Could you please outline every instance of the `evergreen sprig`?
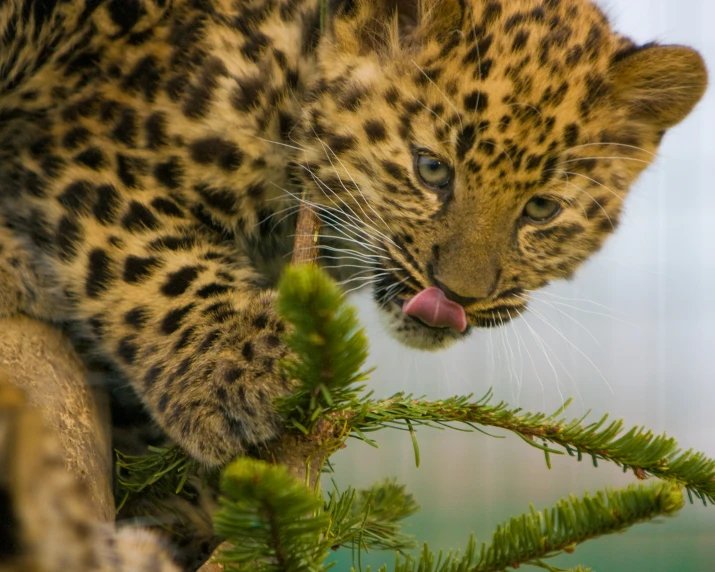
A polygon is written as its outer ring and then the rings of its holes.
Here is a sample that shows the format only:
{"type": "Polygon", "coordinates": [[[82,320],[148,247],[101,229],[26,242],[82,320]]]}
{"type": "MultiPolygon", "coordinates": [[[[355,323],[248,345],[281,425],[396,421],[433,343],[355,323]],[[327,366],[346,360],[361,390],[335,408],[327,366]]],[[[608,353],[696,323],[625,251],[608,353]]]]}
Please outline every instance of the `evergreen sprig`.
{"type": "Polygon", "coordinates": [[[531,511],[519,517],[512,518],[498,527],[489,546],[485,543],[478,547],[476,541],[471,537],[464,555],[450,553],[434,555],[425,544],[418,559],[408,556],[399,557],[393,572],[499,572],[509,569],[515,569],[526,564],[553,570],[558,570],[542,561],[566,552],[572,552],[576,545],[603,535],[624,530],[636,524],[672,515],[683,507],[684,503],[680,487],[672,483],[660,482],[649,485],[632,485],[623,490],[608,490],[599,492],[594,496],[585,495],[581,500],[573,496],[561,500],[555,507],[538,512],[532,506],[531,511]]]}
{"type": "Polygon", "coordinates": [[[214,517],[214,527],[217,533],[229,541],[219,561],[227,565],[227,570],[244,570],[243,565],[259,572],[318,572],[323,570],[323,563],[327,556],[327,549],[319,540],[328,526],[328,517],[322,512],[323,504],[316,494],[289,474],[284,467],[246,458],[235,461],[225,469],[221,481],[222,496],[220,500],[221,507],[214,517]]]}
{"type": "Polygon", "coordinates": [[[311,432],[319,420],[358,401],[358,392],[364,388],[359,384],[367,379],[367,372],[361,371],[368,354],[368,342],[358,320],[355,309],[345,304],[343,293],[324,271],[311,265],[287,268],[279,286],[278,313],[293,327],[285,341],[292,351],[294,356],[283,361],[283,370],[290,378],[299,382],[297,390],[290,397],[277,401],[278,409],[286,414],[288,427],[307,433],[311,432]]]}
{"type": "Polygon", "coordinates": [[[325,563],[329,550],[344,546],[359,550],[373,548],[399,550],[393,572],[497,572],[530,564],[553,572],[559,569],[547,564],[545,560],[575,549],[578,544],[606,534],[622,531],[636,524],[672,515],[684,506],[681,488],[670,482],[632,485],[623,490],[608,490],[578,498],[571,496],[558,502],[554,507],[539,512],[534,509],[497,527],[490,544],[478,545],[472,536],[463,555],[454,552],[433,554],[425,543],[418,559],[403,552],[414,544],[400,532],[400,521],[417,509],[414,499],[395,483],[386,481],[358,494],[352,489],[341,494],[335,491],[324,505],[315,492],[288,474],[285,468],[249,459],[240,459],[228,467],[223,474],[221,508],[215,517],[215,531],[229,539],[219,561],[227,565],[229,570],[241,570],[243,565],[262,572],[321,572],[333,566],[325,563]]]}
{"type": "Polygon", "coordinates": [[[519,408],[511,409],[503,402],[491,404],[491,390],[481,399],[470,402],[470,395],[431,402],[400,393],[382,401],[363,400],[359,406],[351,406],[348,427],[356,437],[372,443],[366,433],[389,427],[413,430],[417,426],[444,428],[454,423],[466,424],[469,428],[480,430],[478,426],[500,428],[513,432],[530,445],[543,451],[550,467],[550,455],[567,453],[581,461],[583,455],[590,456],[595,464],[599,460],[614,462],[625,470],[630,469],[641,479],[651,476],[671,480],[685,487],[689,493],[706,502],[715,502],[715,461],[701,453],[690,450],[684,452],[679,448],[676,440],[666,435],[656,435],[642,427],[634,427],[625,432],[623,420],[609,421],[607,415],[596,421],[585,424],[585,417],[569,421],[560,417],[570,401],[553,414],[525,413],[519,408]],[[553,449],[549,444],[560,446],[565,450],[553,449]]]}
{"type": "Polygon", "coordinates": [[[329,493],[325,511],[329,516],[330,524],[325,536],[327,541],[332,548],[343,547],[358,551],[363,550],[368,551],[372,549],[402,552],[417,547],[412,537],[402,533],[402,521],[420,509],[413,496],[405,491],[405,487],[391,480],[387,480],[368,489],[359,491],[350,488],[342,493],[335,489],[329,493]]]}
{"type": "MultiPolygon", "coordinates": [[[[567,419],[563,416],[568,403],[551,415],[524,412],[503,402],[492,404],[492,392],[473,402],[471,395],[431,402],[401,393],[382,401],[358,395],[366,375],[362,371],[368,347],[356,317],[333,282],[317,268],[306,266],[289,270],[280,285],[279,312],[290,325],[287,342],[293,355],[282,364],[298,391],[277,403],[290,431],[299,432],[324,447],[328,456],[349,434],[374,445],[368,434],[388,427],[410,431],[418,455],[415,430],[421,427],[476,429],[494,427],[513,432],[530,445],[543,451],[550,467],[550,455],[567,453],[580,461],[584,456],[613,462],[641,477],[658,476],[663,482],[561,501],[555,508],[539,513],[534,510],[499,527],[488,547],[471,541],[464,554],[433,554],[425,546],[419,559],[405,554],[413,541],[401,532],[401,521],[416,510],[414,499],[395,483],[383,483],[361,493],[332,491],[325,502],[304,484],[296,482],[284,469],[248,459],[238,460],[224,473],[222,507],[216,517],[216,531],[230,540],[222,559],[231,566],[264,572],[323,571],[331,567],[323,563],[331,548],[344,547],[357,551],[386,548],[398,552],[395,572],[484,572],[528,564],[556,572],[545,560],[558,553],[572,550],[578,543],[677,511],[683,503],[680,485],[705,502],[715,502],[715,461],[693,450],[681,451],[674,439],[637,427],[626,431],[623,421],[567,419]]],[[[117,456],[118,496],[122,503],[133,494],[158,500],[174,493],[189,495],[184,485],[190,476],[202,470],[177,449],[155,449],[146,457],[117,456]]]]}
{"type": "Polygon", "coordinates": [[[190,458],[178,447],[150,447],[147,455],[127,455],[115,450],[115,499],[117,507],[117,512],[121,510],[130,498],[144,495],[144,500],[158,501],[171,495],[181,495],[189,499],[194,495],[185,488],[188,479],[199,472],[199,464],[190,458]]]}
{"type": "Polygon", "coordinates": [[[417,506],[413,497],[405,492],[404,488],[388,480],[360,493],[352,489],[342,493],[333,491],[326,502],[322,501],[314,491],[288,474],[285,468],[250,459],[238,459],[224,471],[221,481],[222,495],[220,499],[221,508],[214,517],[214,529],[228,541],[218,561],[227,565],[229,570],[242,570],[241,566],[251,565],[251,570],[274,572],[322,571],[331,567],[325,561],[330,550],[345,547],[361,550],[377,549],[403,551],[417,546],[413,540],[401,533],[400,521],[417,511],[417,506]]]}

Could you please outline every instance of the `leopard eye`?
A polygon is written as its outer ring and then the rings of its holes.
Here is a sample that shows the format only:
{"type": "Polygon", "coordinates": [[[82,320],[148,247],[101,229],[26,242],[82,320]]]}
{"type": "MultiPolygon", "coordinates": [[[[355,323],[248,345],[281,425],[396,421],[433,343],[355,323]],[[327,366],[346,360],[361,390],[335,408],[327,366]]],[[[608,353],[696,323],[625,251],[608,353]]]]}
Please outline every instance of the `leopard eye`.
{"type": "Polygon", "coordinates": [[[416,170],[419,177],[426,186],[442,189],[450,183],[452,176],[452,170],[448,163],[440,159],[430,155],[422,154],[418,154],[415,161],[416,170]]]}
{"type": "Polygon", "coordinates": [[[544,197],[538,196],[531,199],[526,205],[523,212],[523,216],[532,222],[541,223],[549,221],[559,214],[561,210],[561,205],[557,202],[551,199],[544,197]]]}

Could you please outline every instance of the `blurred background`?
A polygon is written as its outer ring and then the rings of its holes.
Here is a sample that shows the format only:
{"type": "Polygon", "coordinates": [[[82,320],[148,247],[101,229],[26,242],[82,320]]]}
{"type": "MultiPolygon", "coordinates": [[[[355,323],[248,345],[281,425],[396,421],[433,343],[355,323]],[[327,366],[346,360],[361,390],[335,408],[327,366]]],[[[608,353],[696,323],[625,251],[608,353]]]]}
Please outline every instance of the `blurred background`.
{"type": "MultiPolygon", "coordinates": [[[[715,141],[715,88],[711,88],[693,114],[665,137],[659,160],[647,171],[630,194],[620,229],[571,283],[554,284],[537,297],[528,315],[503,329],[477,332],[466,342],[441,353],[425,354],[404,348],[384,334],[367,294],[353,296],[371,340],[371,363],[378,367],[369,384],[379,398],[403,391],[434,398],[473,393],[479,397],[493,386],[496,398],[528,410],[552,412],[568,397],[575,397],[567,416],[579,417],[591,408],[593,419],[605,413],[676,437],[684,449],[693,447],[715,458],[715,141]]],[[[613,466],[553,456],[553,470],[546,469],[543,455],[513,436],[498,440],[483,435],[422,429],[418,434],[422,465],[416,469],[410,435],[395,431],[378,433],[380,450],[351,439],[348,448],[333,457],[337,485],[366,486],[393,475],[416,496],[423,509],[409,521],[408,531],[435,550],[466,547],[470,532],[480,541],[488,541],[497,524],[528,509],[531,502],[540,510],[571,493],[578,495],[607,486],[624,486],[635,479],[613,466]]],[[[553,563],[566,568],[581,563],[599,572],[703,572],[715,570],[715,507],[688,505],[675,519],[637,527],[625,533],[587,543],[553,563]]],[[[654,40],[692,45],[705,56],[712,78],[715,74],[715,0],[613,0],[601,3],[617,29],[642,43],[654,40]]],[[[362,559],[362,567],[395,562],[391,554],[373,553],[362,559]]],[[[336,555],[339,571],[349,570],[351,555],[345,551],[336,555]]]]}

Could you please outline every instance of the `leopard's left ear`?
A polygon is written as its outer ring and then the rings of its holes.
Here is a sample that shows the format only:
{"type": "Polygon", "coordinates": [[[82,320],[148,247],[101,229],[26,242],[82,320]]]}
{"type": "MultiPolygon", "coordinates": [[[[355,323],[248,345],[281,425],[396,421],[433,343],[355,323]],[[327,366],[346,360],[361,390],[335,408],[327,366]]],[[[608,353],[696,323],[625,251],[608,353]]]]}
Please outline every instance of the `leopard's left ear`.
{"type": "Polygon", "coordinates": [[[650,44],[639,48],[629,50],[614,59],[611,76],[612,92],[616,105],[627,107],[631,118],[660,130],[670,128],[684,119],[701,99],[706,89],[708,81],[706,66],[700,54],[691,48],[675,45],[664,46],[650,44]]]}

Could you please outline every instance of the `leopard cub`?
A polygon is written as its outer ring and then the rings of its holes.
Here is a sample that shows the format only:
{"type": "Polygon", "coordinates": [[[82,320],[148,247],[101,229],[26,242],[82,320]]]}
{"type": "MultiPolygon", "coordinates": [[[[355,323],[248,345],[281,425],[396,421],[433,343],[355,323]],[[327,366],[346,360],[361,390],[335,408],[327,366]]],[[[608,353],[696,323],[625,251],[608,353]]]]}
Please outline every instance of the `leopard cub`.
{"type": "Polygon", "coordinates": [[[665,131],[685,118],[703,95],[708,78],[701,56],[686,46],[639,45],[613,31],[603,13],[587,0],[336,0],[322,33],[319,0],[7,0],[0,5],[0,257],[0,312],[20,312],[66,325],[90,356],[110,362],[130,383],[163,431],[195,458],[214,466],[278,435],[282,426],[271,402],[291,389],[275,367],[286,351],[280,339],[285,327],[274,311],[274,284],[289,257],[300,201],[314,204],[323,222],[319,260],[349,290],[362,284],[371,289],[391,333],[408,345],[430,351],[465,337],[472,328],[497,326],[525,312],[530,291],[570,275],[599,248],[617,225],[629,187],[652,161],[665,131]]]}

